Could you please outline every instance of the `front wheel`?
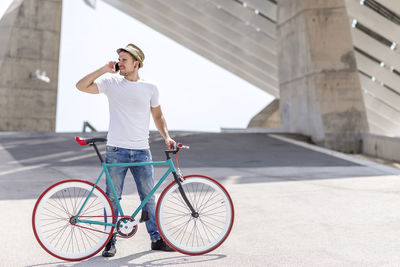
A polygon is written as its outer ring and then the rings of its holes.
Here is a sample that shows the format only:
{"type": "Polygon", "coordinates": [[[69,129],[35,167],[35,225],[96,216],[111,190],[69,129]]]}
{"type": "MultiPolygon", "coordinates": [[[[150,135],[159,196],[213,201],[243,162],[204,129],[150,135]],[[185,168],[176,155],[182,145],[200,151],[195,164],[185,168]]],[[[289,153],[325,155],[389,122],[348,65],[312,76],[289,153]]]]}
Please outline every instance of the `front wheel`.
{"type": "Polygon", "coordinates": [[[50,187],[39,197],[34,208],[32,219],[33,230],[36,238],[40,245],[50,254],[60,259],[74,261],[86,259],[98,253],[105,245],[113,233],[114,227],[110,225],[104,226],[104,222],[111,224],[114,220],[114,213],[110,202],[105,193],[100,188],[96,187],[90,182],[79,180],[67,180],[58,183],[50,187]],[[79,219],[94,221],[92,224],[74,222],[74,219],[81,208],[79,219]]]}
{"type": "Polygon", "coordinates": [[[164,240],[175,250],[188,255],[198,255],[207,253],[215,249],[223,243],[231,231],[234,219],[234,209],[232,201],[228,193],[224,187],[215,180],[209,177],[200,175],[190,175],[184,177],[182,184],[184,191],[198,216],[192,216],[192,213],[183,199],[179,190],[178,184],[174,180],[162,193],[158,201],[156,212],[156,220],[159,231],[164,240]]]}

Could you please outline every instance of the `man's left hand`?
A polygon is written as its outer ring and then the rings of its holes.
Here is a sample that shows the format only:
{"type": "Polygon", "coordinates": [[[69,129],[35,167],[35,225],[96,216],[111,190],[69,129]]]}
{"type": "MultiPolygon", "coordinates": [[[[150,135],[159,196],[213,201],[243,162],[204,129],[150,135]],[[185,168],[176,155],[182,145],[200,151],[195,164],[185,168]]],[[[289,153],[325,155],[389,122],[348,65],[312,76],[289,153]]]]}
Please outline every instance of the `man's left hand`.
{"type": "Polygon", "coordinates": [[[171,138],[166,138],[165,141],[165,143],[168,149],[172,149],[175,144],[176,146],[176,142],[171,138]]]}

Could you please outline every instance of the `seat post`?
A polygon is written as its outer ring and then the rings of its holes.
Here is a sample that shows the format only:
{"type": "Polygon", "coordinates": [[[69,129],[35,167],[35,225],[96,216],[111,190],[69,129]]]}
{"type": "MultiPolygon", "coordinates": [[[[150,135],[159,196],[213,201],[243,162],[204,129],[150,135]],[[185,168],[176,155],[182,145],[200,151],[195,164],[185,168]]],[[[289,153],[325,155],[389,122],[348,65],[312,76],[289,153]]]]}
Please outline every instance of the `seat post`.
{"type": "Polygon", "coordinates": [[[95,143],[89,145],[93,146],[102,164],[103,162],[104,164],[104,161],[95,143]]]}

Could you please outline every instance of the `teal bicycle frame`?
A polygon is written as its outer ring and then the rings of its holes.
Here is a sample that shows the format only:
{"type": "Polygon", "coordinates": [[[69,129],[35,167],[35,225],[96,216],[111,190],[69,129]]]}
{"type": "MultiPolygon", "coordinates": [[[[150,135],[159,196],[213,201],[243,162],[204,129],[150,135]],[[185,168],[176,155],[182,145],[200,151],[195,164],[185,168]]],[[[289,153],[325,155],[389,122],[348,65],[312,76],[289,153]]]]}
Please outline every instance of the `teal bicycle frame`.
{"type": "Polygon", "coordinates": [[[104,173],[106,174],[106,178],[111,188],[112,193],[116,202],[118,210],[119,210],[120,216],[125,216],[121,207],[119,199],[114,186],[112,182],[111,177],[107,168],[110,167],[129,167],[133,166],[156,165],[168,165],[169,167],[168,169],[159,181],[153,188],[149,194],[143,200],[137,209],[133,213],[130,217],[135,218],[136,216],[143,207],[155,192],[168,176],[171,172],[176,173],[175,167],[171,158],[167,159],[169,160],[164,161],[148,162],[126,163],[108,163],[102,162],[102,170],[94,185],[77,214],[70,222],[77,223],[82,223],[102,225],[109,226],[116,226],[116,223],[110,223],[80,219],[78,218],[87,202],[89,198],[99,182],[104,173]]]}

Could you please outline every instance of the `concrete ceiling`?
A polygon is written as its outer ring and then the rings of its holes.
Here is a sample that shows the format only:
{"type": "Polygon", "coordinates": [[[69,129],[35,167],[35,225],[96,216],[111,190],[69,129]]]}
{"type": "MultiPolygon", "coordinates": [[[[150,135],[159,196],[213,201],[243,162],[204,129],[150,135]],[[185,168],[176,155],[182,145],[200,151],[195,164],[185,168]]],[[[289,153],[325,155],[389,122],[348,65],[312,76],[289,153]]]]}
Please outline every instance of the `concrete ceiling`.
{"type": "Polygon", "coordinates": [[[277,71],[276,30],[275,22],[276,18],[276,4],[267,0],[250,0],[243,4],[239,1],[229,0],[150,0],[146,1],[134,0],[103,0],[106,2],[135,18],[199,54],[251,83],[261,89],[276,97],[279,95],[277,71]]]}
{"type": "Polygon", "coordinates": [[[350,23],[357,64],[360,74],[360,79],[363,91],[369,125],[372,133],[388,135],[400,135],[400,55],[398,46],[400,43],[400,25],[390,20],[387,15],[389,11],[396,13],[392,15],[400,14],[400,1],[384,0],[377,0],[373,1],[369,0],[362,1],[358,0],[345,0],[350,23]],[[375,9],[370,6],[375,6],[375,9]],[[397,44],[395,47],[393,43],[397,44]]]}

